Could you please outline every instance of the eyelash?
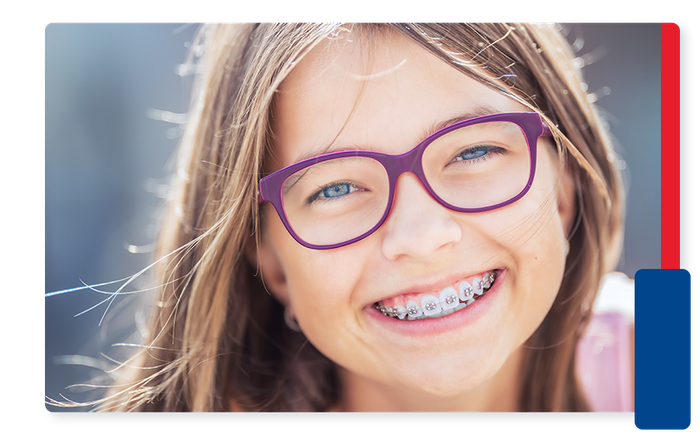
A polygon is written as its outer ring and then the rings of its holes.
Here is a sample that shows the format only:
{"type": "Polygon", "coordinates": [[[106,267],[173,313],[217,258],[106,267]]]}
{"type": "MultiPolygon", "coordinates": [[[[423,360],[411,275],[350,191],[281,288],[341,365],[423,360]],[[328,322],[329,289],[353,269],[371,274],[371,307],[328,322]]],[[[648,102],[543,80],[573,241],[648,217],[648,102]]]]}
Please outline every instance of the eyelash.
{"type": "Polygon", "coordinates": [[[347,181],[345,182],[335,182],[321,187],[307,199],[307,205],[310,205],[317,201],[328,201],[341,198],[349,195],[352,191],[356,190],[360,190],[360,187],[351,182],[347,181]],[[346,193],[341,196],[337,197],[325,198],[327,197],[319,198],[319,197],[324,191],[338,186],[344,186],[344,184],[348,186],[350,190],[346,193]]]}
{"type": "Polygon", "coordinates": [[[501,147],[495,146],[477,146],[464,150],[454,157],[451,162],[465,162],[471,164],[485,161],[494,155],[501,155],[506,153],[508,151],[501,147]],[[474,158],[468,159],[457,159],[467,153],[472,153],[480,150],[484,150],[487,152],[480,156],[474,158]]]}

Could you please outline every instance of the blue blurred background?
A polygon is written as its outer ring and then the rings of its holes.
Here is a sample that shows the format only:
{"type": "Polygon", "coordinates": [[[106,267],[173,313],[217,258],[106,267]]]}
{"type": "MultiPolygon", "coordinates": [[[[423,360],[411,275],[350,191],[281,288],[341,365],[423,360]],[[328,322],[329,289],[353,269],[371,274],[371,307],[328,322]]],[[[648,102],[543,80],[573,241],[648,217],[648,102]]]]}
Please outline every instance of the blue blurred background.
{"type": "MultiPolygon", "coordinates": [[[[148,246],[153,240],[165,185],[172,170],[169,166],[182,129],[179,123],[188,109],[192,77],[182,76],[184,60],[198,25],[176,24],[51,24],[46,28],[45,265],[45,289],[47,293],[80,286],[117,280],[139,271],[150,262],[148,246]]],[[[585,67],[586,91],[596,97],[616,139],[629,192],[624,257],[617,269],[631,277],[640,268],[660,268],[660,184],[659,180],[660,108],[659,78],[660,28],[655,24],[567,24],[563,27],[585,67]]],[[[107,295],[85,290],[45,298],[45,364],[47,396],[61,401],[59,394],[78,402],[99,396],[99,391],[86,391],[85,387],[66,388],[93,379],[99,384],[109,384],[112,377],[99,369],[115,365],[100,353],[110,354],[108,344],[131,341],[130,334],[143,320],[143,311],[128,309],[137,316],[129,319],[109,316],[120,312],[112,309],[100,325],[106,303],[78,317],[74,316],[103,300],[107,295]]],[[[137,290],[148,285],[139,279],[127,290],[137,290]]],[[[136,304],[128,295],[114,304],[136,304]]],[[[118,285],[103,288],[114,291],[118,285]]]]}

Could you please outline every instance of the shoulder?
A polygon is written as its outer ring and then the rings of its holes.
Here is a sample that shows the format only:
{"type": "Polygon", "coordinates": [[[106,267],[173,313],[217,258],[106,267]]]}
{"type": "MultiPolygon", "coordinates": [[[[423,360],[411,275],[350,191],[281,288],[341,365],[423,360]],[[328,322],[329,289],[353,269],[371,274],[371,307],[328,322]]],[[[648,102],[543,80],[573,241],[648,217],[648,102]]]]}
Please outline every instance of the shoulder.
{"type": "Polygon", "coordinates": [[[577,348],[577,369],[585,391],[594,411],[633,411],[633,361],[634,287],[633,281],[620,273],[611,273],[604,278],[594,309],[594,314],[588,327],[577,348]]]}

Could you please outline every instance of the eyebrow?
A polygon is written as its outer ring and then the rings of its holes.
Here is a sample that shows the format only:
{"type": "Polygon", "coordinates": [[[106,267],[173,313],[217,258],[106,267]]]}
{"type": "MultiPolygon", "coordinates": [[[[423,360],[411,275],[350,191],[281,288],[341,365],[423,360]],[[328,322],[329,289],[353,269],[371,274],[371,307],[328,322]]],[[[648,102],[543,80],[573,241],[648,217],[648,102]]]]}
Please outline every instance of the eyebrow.
{"type": "Polygon", "coordinates": [[[495,114],[504,113],[505,111],[497,109],[488,105],[479,105],[471,110],[435,123],[426,128],[420,135],[420,141],[424,140],[433,134],[456,123],[479,117],[495,114]]]}
{"type": "MultiPolygon", "coordinates": [[[[497,109],[489,105],[479,105],[472,108],[470,111],[456,115],[440,121],[437,121],[427,127],[420,133],[419,142],[424,140],[434,133],[451,125],[474,118],[495,114],[504,113],[505,111],[497,109]]],[[[331,148],[330,144],[320,148],[312,149],[304,152],[294,159],[291,165],[306,160],[326,154],[345,151],[368,151],[356,146],[343,146],[331,148]]],[[[408,147],[406,150],[407,151],[414,147],[408,147]]]]}
{"type": "MultiPolygon", "coordinates": [[[[284,182],[282,186],[282,194],[285,195],[290,190],[295,187],[298,182],[308,173],[314,169],[316,165],[312,165],[300,171],[289,176],[284,182]]],[[[348,161],[348,158],[338,158],[330,161],[337,164],[340,163],[344,163],[348,161]]]]}
{"type": "Polygon", "coordinates": [[[312,149],[305,152],[296,157],[290,165],[293,165],[300,162],[317,157],[322,155],[327,154],[345,151],[367,151],[355,146],[342,146],[334,148],[331,148],[330,145],[326,145],[326,146],[322,148],[312,149]]]}

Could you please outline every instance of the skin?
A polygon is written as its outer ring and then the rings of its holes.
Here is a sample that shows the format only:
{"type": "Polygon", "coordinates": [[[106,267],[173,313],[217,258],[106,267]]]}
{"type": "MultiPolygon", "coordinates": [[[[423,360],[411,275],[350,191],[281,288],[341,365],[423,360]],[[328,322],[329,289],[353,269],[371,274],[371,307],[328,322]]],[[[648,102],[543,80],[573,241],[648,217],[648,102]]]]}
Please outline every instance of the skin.
{"type": "MultiPolygon", "coordinates": [[[[489,212],[466,214],[450,211],[434,200],[413,173],[403,174],[398,181],[394,204],[389,218],[380,229],[364,240],[341,248],[322,251],[304,248],[289,235],[271,206],[265,206],[266,218],[258,259],[268,289],[292,312],[310,342],[339,366],[343,392],[338,409],[352,411],[515,411],[522,346],[546,316],[560,288],[566,254],[565,239],[573,214],[573,187],[570,177],[561,169],[551,140],[539,138],[536,180],[527,195],[509,206],[489,212]],[[445,321],[458,314],[431,321],[430,327],[413,334],[396,328],[396,323],[420,323],[378,319],[373,302],[408,292],[439,290],[462,278],[495,269],[501,270],[498,287],[489,303],[459,323],[445,321]]],[[[356,148],[395,154],[410,150],[426,136],[427,129],[448,118],[489,108],[499,112],[526,112],[526,107],[469,78],[401,36],[390,34],[372,38],[372,52],[362,52],[363,37],[350,33],[344,38],[332,40],[314,49],[282,84],[274,112],[275,156],[267,161],[272,172],[307,157],[316,149],[356,148]]]]}

